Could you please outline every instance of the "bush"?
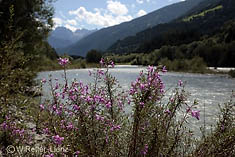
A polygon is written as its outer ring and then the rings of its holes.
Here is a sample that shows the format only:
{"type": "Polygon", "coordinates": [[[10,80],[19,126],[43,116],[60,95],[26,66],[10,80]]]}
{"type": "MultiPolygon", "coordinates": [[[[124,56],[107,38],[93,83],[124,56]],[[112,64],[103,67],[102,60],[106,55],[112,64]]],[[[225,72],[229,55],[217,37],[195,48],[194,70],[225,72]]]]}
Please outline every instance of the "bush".
{"type": "Polygon", "coordinates": [[[206,135],[202,138],[197,147],[194,153],[194,156],[235,156],[235,104],[233,100],[234,100],[235,95],[233,95],[230,101],[224,104],[224,107],[221,107],[221,113],[219,116],[219,120],[214,130],[210,132],[206,137],[206,135]]]}
{"type": "Polygon", "coordinates": [[[36,74],[30,70],[27,65],[28,65],[30,61],[28,57],[26,57],[22,50],[22,46],[24,43],[18,40],[22,37],[18,33],[15,38],[7,42],[1,42],[2,47],[0,47],[0,92],[0,119],[1,129],[3,126],[6,130],[0,129],[0,146],[7,146],[7,145],[19,143],[19,141],[16,141],[14,137],[12,136],[13,134],[19,137],[21,132],[16,132],[12,133],[7,130],[16,131],[14,130],[22,131],[25,124],[19,123],[24,115],[26,107],[28,106],[29,102],[33,96],[30,91],[31,87],[33,84],[33,78],[36,74]],[[9,120],[11,117],[11,121],[9,120]]]}
{"type": "MultiPolygon", "coordinates": [[[[4,117],[0,127],[3,138],[7,134],[12,143],[18,144],[27,144],[34,146],[39,144],[46,148],[56,147],[57,148],[68,148],[54,152],[43,152],[43,155],[52,156],[66,155],[70,156],[75,155],[84,156],[128,156],[132,157],[139,156],[199,156],[203,154],[210,156],[222,154],[228,156],[233,155],[234,138],[234,102],[232,101],[222,110],[222,114],[217,128],[200,143],[197,146],[192,136],[193,133],[187,124],[190,117],[200,120],[200,112],[196,108],[197,102],[189,103],[187,99],[188,95],[184,88],[183,82],[179,81],[177,87],[172,92],[170,97],[166,99],[164,84],[159,73],[166,73],[165,67],[157,67],[149,66],[146,71],[141,71],[137,79],[131,85],[130,90],[124,91],[113,76],[109,73],[109,69],[115,66],[113,61],[107,59],[99,61],[104,69],[95,69],[90,75],[94,82],[88,85],[84,84],[80,81],[68,82],[66,75],[66,68],[68,63],[68,59],[60,58],[59,61],[64,70],[64,83],[59,83],[57,79],[42,80],[42,86],[50,86],[52,96],[50,100],[44,100],[41,104],[30,109],[30,113],[31,117],[30,121],[23,121],[25,125],[29,122],[34,124],[32,128],[18,128],[11,117],[4,117]],[[43,137],[43,142],[38,143],[36,137],[43,137]],[[214,139],[220,141],[218,146],[214,139]],[[208,149],[203,152],[201,150],[205,148],[208,149]],[[215,152],[219,149],[219,153],[215,152]]],[[[31,152],[24,152],[20,154],[25,156],[31,152]]],[[[7,143],[1,143],[5,148],[7,143]]]]}
{"type": "Polygon", "coordinates": [[[230,70],[228,74],[232,77],[235,78],[235,70],[230,70]]]}
{"type": "Polygon", "coordinates": [[[197,72],[204,73],[206,71],[206,67],[207,67],[205,63],[202,58],[198,57],[195,57],[189,60],[190,59],[176,59],[172,61],[171,62],[168,58],[164,58],[159,61],[159,63],[166,66],[169,70],[176,71],[182,71],[197,72]]]}
{"type": "Polygon", "coordinates": [[[87,53],[86,57],[86,61],[89,63],[98,63],[100,60],[102,56],[101,53],[95,50],[91,50],[87,53]]]}

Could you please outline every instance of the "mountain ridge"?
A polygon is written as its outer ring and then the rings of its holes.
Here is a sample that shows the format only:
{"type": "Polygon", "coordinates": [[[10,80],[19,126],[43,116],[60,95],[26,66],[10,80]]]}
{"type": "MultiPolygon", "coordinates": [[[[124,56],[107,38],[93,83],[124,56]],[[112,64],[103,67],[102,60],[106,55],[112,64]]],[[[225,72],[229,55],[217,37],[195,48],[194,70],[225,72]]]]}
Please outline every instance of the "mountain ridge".
{"type": "Polygon", "coordinates": [[[110,52],[120,53],[141,52],[149,52],[159,48],[164,45],[177,45],[185,43],[186,44],[195,40],[199,40],[202,35],[209,35],[220,28],[224,22],[229,20],[234,19],[235,15],[234,9],[234,2],[230,0],[206,0],[194,8],[188,13],[184,16],[169,23],[161,24],[150,29],[147,29],[143,31],[138,33],[134,36],[130,36],[121,41],[119,41],[112,45],[109,49],[110,52]],[[191,16],[195,18],[193,20],[185,21],[183,20],[191,16]],[[148,37],[148,40],[145,38],[148,37]]]}
{"type": "Polygon", "coordinates": [[[54,48],[58,50],[59,49],[66,47],[78,41],[94,32],[98,30],[94,29],[95,30],[82,29],[78,29],[75,31],[74,32],[69,29],[68,29],[65,27],[59,26],[61,27],[56,27],[55,30],[52,31],[49,36],[48,39],[49,44],[54,48]]]}
{"type": "Polygon", "coordinates": [[[204,0],[186,0],[188,1],[184,1],[173,4],[162,8],[152,12],[144,16],[140,17],[128,22],[121,23],[121,24],[102,29],[96,32],[89,35],[72,45],[66,48],[61,50],[62,51],[67,53],[71,55],[76,55],[85,56],[88,51],[92,49],[96,49],[102,51],[104,51],[117,41],[123,39],[128,36],[133,35],[141,31],[146,29],[157,25],[162,23],[166,23],[177,18],[181,16],[195,6],[200,2],[204,0]]]}

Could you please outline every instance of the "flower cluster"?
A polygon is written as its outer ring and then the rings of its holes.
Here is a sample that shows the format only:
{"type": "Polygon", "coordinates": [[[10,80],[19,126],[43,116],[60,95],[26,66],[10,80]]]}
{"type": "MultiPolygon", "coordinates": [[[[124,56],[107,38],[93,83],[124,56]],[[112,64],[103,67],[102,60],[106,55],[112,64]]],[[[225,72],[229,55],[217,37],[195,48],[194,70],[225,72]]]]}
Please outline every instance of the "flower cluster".
{"type": "Polygon", "coordinates": [[[0,130],[7,132],[9,132],[11,137],[18,138],[24,138],[26,135],[25,129],[23,128],[19,128],[15,122],[11,122],[10,120],[6,120],[8,121],[4,121],[1,125],[0,123],[0,130]]]}
{"type": "Polygon", "coordinates": [[[108,60],[106,60],[103,58],[102,57],[100,63],[102,67],[107,67],[111,66],[113,69],[115,65],[113,61],[111,60],[106,59],[108,60]]]}
{"type": "MultiPolygon", "coordinates": [[[[164,93],[164,89],[165,87],[163,81],[162,81],[159,73],[159,69],[152,67],[154,66],[149,66],[147,69],[147,74],[144,75],[142,70],[140,73],[140,75],[136,80],[136,81],[131,84],[131,88],[129,93],[135,98],[137,97],[141,97],[139,104],[142,106],[144,106],[145,102],[151,101],[160,100],[160,99],[164,93]]],[[[164,71],[166,71],[165,66],[163,70],[164,71]]]]}
{"type": "MultiPolygon", "coordinates": [[[[132,83],[129,91],[122,90],[118,82],[109,72],[109,68],[114,66],[114,61],[101,58],[100,65],[106,69],[96,69],[93,71],[89,71],[89,76],[94,77],[93,84],[87,85],[80,81],[67,82],[66,74],[66,70],[64,69],[65,84],[59,84],[57,79],[55,83],[52,83],[52,79],[48,80],[49,85],[51,86],[53,101],[44,102],[39,105],[40,112],[47,113],[49,118],[42,122],[41,132],[52,138],[51,143],[58,145],[64,145],[73,142],[73,151],[84,156],[98,156],[102,154],[108,154],[112,156],[120,155],[125,157],[128,153],[131,156],[147,156],[152,153],[149,149],[154,147],[149,137],[156,134],[156,130],[160,135],[163,131],[162,140],[169,137],[167,130],[177,128],[177,126],[172,127],[176,111],[180,104],[184,103],[186,99],[184,95],[180,93],[169,99],[169,103],[164,107],[161,103],[166,90],[160,74],[168,72],[165,66],[161,67],[148,66],[146,72],[141,71],[138,78],[132,83]],[[126,110],[129,106],[133,109],[133,120],[129,120],[126,110]],[[164,121],[156,126],[155,123],[161,122],[163,118],[168,121],[164,121]],[[129,150],[125,147],[129,145],[129,150]],[[121,143],[125,141],[126,145],[121,143]]],[[[68,63],[68,59],[60,57],[59,64],[64,66],[68,63]]],[[[190,111],[192,116],[199,119],[199,111],[190,111]]],[[[182,82],[178,85],[182,86],[182,82]]],[[[163,147],[170,147],[165,145],[163,147]]]]}
{"type": "Polygon", "coordinates": [[[59,58],[58,60],[60,65],[64,66],[68,64],[69,63],[69,59],[67,58],[59,58]]]}
{"type": "Polygon", "coordinates": [[[63,140],[64,140],[64,137],[61,137],[58,135],[54,136],[52,136],[52,138],[55,144],[60,145],[61,145],[63,140]]]}
{"type": "Polygon", "coordinates": [[[187,109],[187,113],[190,112],[192,117],[195,117],[198,121],[200,118],[200,111],[196,110],[191,110],[193,109],[189,108],[187,109]]]}

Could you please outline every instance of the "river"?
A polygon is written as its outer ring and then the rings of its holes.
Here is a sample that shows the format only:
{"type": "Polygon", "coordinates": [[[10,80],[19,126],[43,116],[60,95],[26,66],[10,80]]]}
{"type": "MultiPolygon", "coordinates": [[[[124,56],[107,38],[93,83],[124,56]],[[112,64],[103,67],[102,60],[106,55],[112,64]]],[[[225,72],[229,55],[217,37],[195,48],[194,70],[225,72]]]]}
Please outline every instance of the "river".
{"type": "MultiPolygon", "coordinates": [[[[168,96],[170,95],[172,90],[177,86],[178,80],[181,80],[186,83],[185,86],[186,91],[190,92],[191,94],[189,98],[189,103],[195,99],[199,102],[198,107],[200,111],[201,117],[199,121],[195,119],[191,119],[190,121],[192,129],[195,130],[197,135],[199,136],[199,126],[203,125],[204,120],[205,121],[208,129],[209,129],[211,125],[215,124],[216,120],[218,117],[219,108],[218,105],[228,101],[232,93],[232,90],[235,90],[235,79],[230,78],[226,75],[212,74],[200,74],[168,72],[162,75],[162,79],[166,86],[166,91],[169,91],[165,94],[168,96]]],[[[145,67],[131,66],[117,66],[110,70],[111,74],[116,77],[123,89],[129,89],[131,82],[135,80],[139,74],[140,70],[145,70],[145,67]]],[[[67,70],[67,77],[69,81],[75,80],[80,80],[84,83],[88,83],[92,82],[92,78],[89,75],[88,71],[93,69],[75,69],[73,70],[67,70]]],[[[60,71],[40,72],[37,77],[39,80],[44,78],[48,80],[50,74],[53,79],[57,78],[61,84],[63,81],[63,77],[62,79],[63,72],[61,69],[60,71]]],[[[49,86],[43,86],[43,93],[44,97],[49,97],[50,93],[49,86]]]]}

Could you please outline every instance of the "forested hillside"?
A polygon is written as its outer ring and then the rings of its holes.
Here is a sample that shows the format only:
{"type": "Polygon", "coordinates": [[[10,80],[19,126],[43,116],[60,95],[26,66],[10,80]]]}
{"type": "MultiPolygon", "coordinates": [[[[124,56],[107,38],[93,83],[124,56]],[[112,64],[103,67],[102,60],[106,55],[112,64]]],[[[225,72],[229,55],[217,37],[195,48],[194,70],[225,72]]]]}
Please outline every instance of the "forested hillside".
{"type": "Polygon", "coordinates": [[[160,48],[164,45],[170,45],[175,46],[183,44],[187,44],[201,39],[204,35],[210,36],[215,34],[219,32],[220,28],[224,25],[224,23],[235,18],[235,2],[231,0],[226,0],[218,1],[205,0],[198,6],[192,9],[191,14],[188,13],[180,18],[172,22],[165,24],[161,24],[157,26],[138,33],[134,36],[127,37],[123,40],[117,42],[109,48],[110,52],[120,53],[137,52],[150,52],[156,49],[160,48]]]}

